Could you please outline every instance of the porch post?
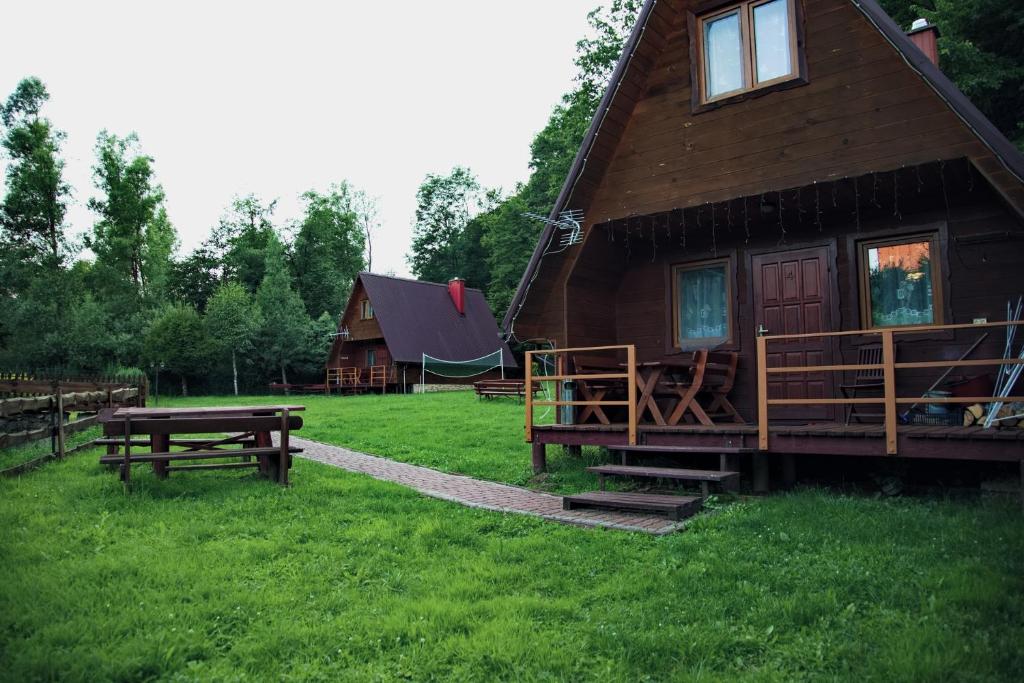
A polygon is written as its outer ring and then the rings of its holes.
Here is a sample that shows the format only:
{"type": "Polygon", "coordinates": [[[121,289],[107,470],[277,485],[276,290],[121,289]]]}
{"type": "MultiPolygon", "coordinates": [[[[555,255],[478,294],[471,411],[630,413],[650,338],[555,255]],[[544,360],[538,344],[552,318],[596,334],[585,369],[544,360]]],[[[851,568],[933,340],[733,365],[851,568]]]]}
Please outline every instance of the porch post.
{"type": "Polygon", "coordinates": [[[887,455],[897,455],[898,448],[897,437],[897,415],[895,377],[895,357],[894,336],[892,330],[884,330],[881,334],[882,338],[884,389],[885,426],[887,455]]]}
{"type": "Polygon", "coordinates": [[[769,436],[767,390],[767,361],[766,338],[759,335],[756,339],[756,355],[758,398],[758,418],[759,450],[767,452],[769,445],[769,436]]]}
{"type": "MultiPolygon", "coordinates": [[[[524,387],[525,395],[525,437],[527,442],[532,442],[533,414],[533,379],[532,375],[533,351],[526,351],[525,356],[525,383],[524,387]]],[[[536,467],[536,453],[533,458],[536,467]]]]}
{"type": "Polygon", "coordinates": [[[539,441],[534,441],[531,447],[533,474],[538,474],[546,471],[547,466],[546,461],[546,444],[539,441]]]}

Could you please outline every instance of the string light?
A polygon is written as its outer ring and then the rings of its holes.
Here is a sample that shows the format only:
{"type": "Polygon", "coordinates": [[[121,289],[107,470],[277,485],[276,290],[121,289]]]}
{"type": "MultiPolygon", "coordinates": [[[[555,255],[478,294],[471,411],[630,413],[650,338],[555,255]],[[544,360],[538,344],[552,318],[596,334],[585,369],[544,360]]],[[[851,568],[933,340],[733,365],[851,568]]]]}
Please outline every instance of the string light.
{"type": "Polygon", "coordinates": [[[859,191],[859,184],[857,178],[852,179],[854,186],[855,208],[854,210],[856,223],[856,231],[860,232],[861,223],[860,222],[860,214],[859,191]]]}
{"type": "Polygon", "coordinates": [[[817,228],[820,233],[823,229],[821,217],[820,196],[820,189],[817,181],[814,181],[815,199],[815,217],[817,228]]]}
{"type": "Polygon", "coordinates": [[[898,221],[901,221],[902,217],[899,211],[899,189],[898,170],[894,170],[893,173],[894,208],[893,212],[893,216],[897,218],[898,221]]]}
{"type": "Polygon", "coordinates": [[[712,251],[713,255],[717,256],[717,246],[716,227],[716,223],[715,204],[709,204],[711,209],[712,221],[712,251]]]}
{"type": "Polygon", "coordinates": [[[655,262],[657,254],[657,243],[656,239],[657,231],[655,225],[655,221],[652,217],[651,231],[652,241],[652,256],[651,263],[655,262]]]}
{"type": "Polygon", "coordinates": [[[778,202],[778,215],[781,234],[780,235],[779,245],[785,244],[787,235],[784,223],[784,201],[783,192],[777,192],[778,202]]]}
{"type": "Polygon", "coordinates": [[[748,212],[748,205],[747,198],[743,198],[744,227],[745,233],[745,243],[749,243],[750,239],[749,219],[748,212]]]}

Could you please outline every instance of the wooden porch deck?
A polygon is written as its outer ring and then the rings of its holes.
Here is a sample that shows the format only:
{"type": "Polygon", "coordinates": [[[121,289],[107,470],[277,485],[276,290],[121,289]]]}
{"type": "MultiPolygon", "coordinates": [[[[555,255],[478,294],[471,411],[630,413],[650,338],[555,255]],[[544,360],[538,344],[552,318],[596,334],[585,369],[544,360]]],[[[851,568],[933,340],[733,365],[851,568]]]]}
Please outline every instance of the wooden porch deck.
{"type": "MultiPolygon", "coordinates": [[[[896,428],[900,457],[1015,462],[1024,460],[1024,430],[918,425],[901,425],[896,428]]],[[[846,455],[876,457],[887,457],[886,429],[884,424],[813,423],[809,424],[774,424],[769,426],[769,449],[761,451],[769,454],[846,455]]],[[[726,424],[710,426],[693,425],[665,426],[639,424],[637,428],[639,445],[707,448],[710,453],[717,447],[759,448],[759,429],[757,425],[726,424]]],[[[534,443],[544,444],[612,446],[629,444],[629,425],[623,423],[607,425],[594,424],[574,425],[533,425],[534,443]]]]}

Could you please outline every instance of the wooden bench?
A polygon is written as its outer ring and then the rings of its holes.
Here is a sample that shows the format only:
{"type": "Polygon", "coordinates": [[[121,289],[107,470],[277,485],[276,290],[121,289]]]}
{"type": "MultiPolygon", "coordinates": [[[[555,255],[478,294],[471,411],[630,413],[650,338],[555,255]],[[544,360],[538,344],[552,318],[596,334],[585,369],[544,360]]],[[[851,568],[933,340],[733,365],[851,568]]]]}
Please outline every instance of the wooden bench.
{"type": "MultiPolygon", "coordinates": [[[[514,397],[520,400],[525,396],[525,381],[521,380],[481,380],[473,383],[474,391],[478,398],[509,397],[514,397]]],[[[540,389],[539,385],[532,388],[534,394],[538,393],[540,389]]]]}
{"type": "Polygon", "coordinates": [[[166,478],[173,471],[255,468],[262,475],[283,485],[288,485],[288,472],[292,463],[292,454],[302,450],[290,447],[289,433],[302,427],[302,417],[290,414],[294,410],[303,410],[301,406],[274,407],[274,406],[251,408],[197,409],[123,409],[101,415],[104,436],[100,441],[107,446],[108,454],[100,458],[100,464],[117,465],[126,487],[130,485],[132,463],[150,463],[158,478],[166,478]],[[231,436],[176,438],[172,435],[205,435],[227,433],[231,436]],[[273,446],[272,435],[276,431],[280,436],[279,446],[273,446]],[[148,453],[133,452],[133,447],[151,447],[148,453]],[[227,458],[241,458],[231,462],[202,462],[227,458]],[[200,464],[173,465],[171,463],[200,461],[200,464]],[[172,445],[183,449],[172,452],[172,445]]]}

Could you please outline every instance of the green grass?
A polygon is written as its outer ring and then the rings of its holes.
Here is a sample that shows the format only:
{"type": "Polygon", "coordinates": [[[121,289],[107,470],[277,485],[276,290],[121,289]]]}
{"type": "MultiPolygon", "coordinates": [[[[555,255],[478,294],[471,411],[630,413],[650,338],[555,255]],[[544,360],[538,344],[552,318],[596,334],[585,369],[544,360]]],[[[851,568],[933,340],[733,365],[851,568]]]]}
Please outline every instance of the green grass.
{"type": "MultiPolygon", "coordinates": [[[[46,438],[10,448],[0,449],[0,470],[4,470],[52,453],[51,438],[46,438]]],[[[71,434],[66,437],[66,448],[69,449],[98,437],[100,433],[99,427],[92,427],[76,434],[71,434]]]]}
{"type": "Polygon", "coordinates": [[[549,472],[538,479],[532,474],[529,444],[524,441],[524,406],[511,399],[478,400],[472,392],[457,392],[448,394],[339,397],[310,396],[234,397],[198,397],[163,400],[163,405],[184,406],[223,405],[296,404],[305,405],[304,425],[297,435],[444,471],[562,493],[593,490],[598,478],[584,470],[587,465],[601,463],[603,456],[599,449],[586,449],[583,458],[565,457],[560,448],[549,447],[549,472]]]}
{"type": "MultiPolygon", "coordinates": [[[[13,681],[262,680],[679,680],[1020,681],[1024,677],[1024,524],[1013,502],[859,498],[810,490],[731,505],[668,537],[582,529],[476,510],[423,497],[408,489],[299,459],[288,490],[237,472],[192,474],[161,481],[139,467],[133,492],[125,496],[115,475],[96,464],[96,451],[51,464],[25,477],[0,482],[0,679],[13,681]]],[[[451,408],[446,453],[433,456],[453,470],[491,472],[493,478],[521,476],[523,449],[517,445],[522,409],[498,405],[467,422],[503,426],[513,437],[491,434],[462,442],[464,399],[425,397],[438,410],[451,408]]],[[[407,423],[379,399],[339,400],[337,410],[310,399],[305,434],[321,438],[357,429],[348,418],[376,416],[379,423],[352,445],[370,451],[391,430],[389,449],[404,450],[408,459],[432,457],[420,439],[439,430],[405,433],[407,423]]]]}

